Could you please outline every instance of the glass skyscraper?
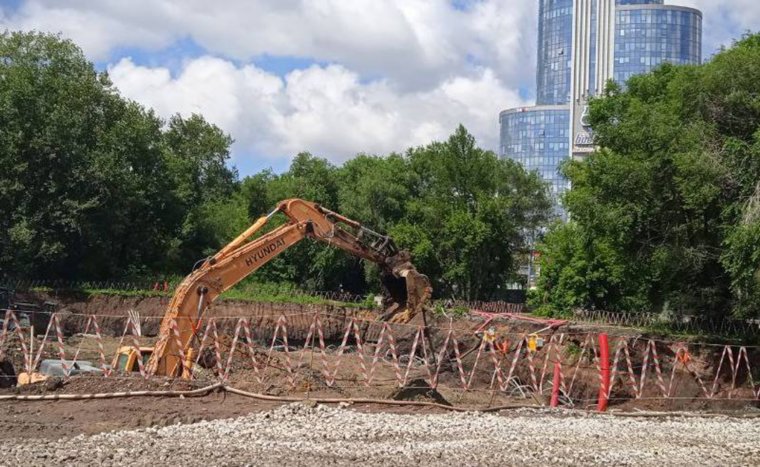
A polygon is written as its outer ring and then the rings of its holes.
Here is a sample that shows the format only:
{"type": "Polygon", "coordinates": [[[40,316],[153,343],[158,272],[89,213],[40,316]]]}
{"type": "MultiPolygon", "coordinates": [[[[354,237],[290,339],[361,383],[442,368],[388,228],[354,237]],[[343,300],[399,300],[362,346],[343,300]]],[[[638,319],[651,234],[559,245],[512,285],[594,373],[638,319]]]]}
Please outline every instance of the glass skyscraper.
{"type": "Polygon", "coordinates": [[[570,88],[572,57],[571,53],[572,31],[572,18],[573,0],[556,0],[552,1],[540,1],[539,6],[538,47],[538,55],[536,81],[537,89],[537,105],[548,105],[567,104],[570,99],[570,88]]]}
{"type": "Polygon", "coordinates": [[[647,5],[658,4],[662,4],[665,2],[662,0],[616,0],[616,5],[647,5]]]}
{"type": "Polygon", "coordinates": [[[614,77],[615,82],[623,83],[633,75],[644,73],[665,62],[676,64],[693,64],[701,62],[702,15],[699,11],[689,8],[666,5],[630,5],[634,2],[629,1],[627,6],[619,6],[615,13],[614,77]]]}
{"type": "Polygon", "coordinates": [[[609,79],[622,83],[635,74],[645,73],[662,63],[697,64],[701,62],[702,14],[697,10],[678,6],[664,5],[662,0],[539,0],[538,45],[536,84],[537,106],[511,109],[500,112],[500,155],[518,161],[528,170],[536,170],[548,182],[557,207],[556,213],[564,218],[558,199],[570,186],[558,171],[561,162],[571,157],[579,140],[575,133],[575,113],[580,113],[579,106],[609,79]]]}
{"type": "MultiPolygon", "coordinates": [[[[503,111],[500,116],[502,154],[509,154],[511,158],[530,170],[537,170],[543,179],[548,182],[552,197],[556,198],[567,189],[567,182],[559,173],[557,169],[559,164],[568,157],[569,150],[570,112],[567,105],[546,105],[503,111]]],[[[563,214],[557,209],[558,216],[563,214]]]]}

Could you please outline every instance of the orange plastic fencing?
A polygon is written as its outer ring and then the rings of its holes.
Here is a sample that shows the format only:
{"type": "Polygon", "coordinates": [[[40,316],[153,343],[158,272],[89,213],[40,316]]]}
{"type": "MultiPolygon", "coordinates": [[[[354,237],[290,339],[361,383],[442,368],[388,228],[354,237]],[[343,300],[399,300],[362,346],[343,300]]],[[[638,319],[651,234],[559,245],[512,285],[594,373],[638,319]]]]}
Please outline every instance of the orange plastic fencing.
{"type": "MultiPolygon", "coordinates": [[[[558,383],[563,404],[580,404],[594,400],[600,389],[600,356],[595,333],[571,333],[548,329],[541,332],[543,346],[536,346],[536,336],[531,334],[490,331],[474,333],[481,322],[452,322],[447,326],[429,329],[433,343],[422,326],[389,324],[355,317],[330,315],[316,309],[302,313],[274,316],[264,325],[254,319],[217,317],[207,319],[194,340],[194,362],[200,365],[208,354],[214,356],[204,375],[223,382],[242,377],[259,384],[276,380],[288,390],[297,390],[299,376],[305,368],[314,369],[328,388],[351,384],[365,387],[386,386],[404,387],[413,379],[423,378],[432,388],[447,388],[459,391],[488,391],[526,398],[536,394],[550,395],[558,383]],[[293,321],[304,328],[294,335],[293,321]],[[332,334],[326,338],[328,327],[332,334]]],[[[607,396],[610,400],[631,399],[702,399],[706,401],[730,399],[760,400],[760,385],[756,383],[760,362],[760,352],[756,347],[725,345],[721,346],[661,341],[634,336],[609,336],[611,364],[607,396]]],[[[0,355],[20,364],[19,369],[29,372],[37,369],[43,357],[61,360],[65,370],[65,379],[73,377],[72,368],[86,356],[101,370],[104,378],[122,377],[109,365],[115,356],[104,350],[129,346],[138,354],[138,377],[150,378],[143,365],[141,349],[155,344],[155,337],[142,336],[140,331],[153,316],[136,323],[134,316],[52,314],[44,334],[32,336],[11,310],[6,310],[0,335],[0,355]],[[123,322],[121,333],[104,333],[103,320],[123,322]],[[66,319],[81,323],[81,330],[73,329],[66,319]]],[[[175,322],[172,334],[164,338],[180,340],[175,322]]],[[[180,352],[180,361],[185,362],[185,352],[180,352]]]]}

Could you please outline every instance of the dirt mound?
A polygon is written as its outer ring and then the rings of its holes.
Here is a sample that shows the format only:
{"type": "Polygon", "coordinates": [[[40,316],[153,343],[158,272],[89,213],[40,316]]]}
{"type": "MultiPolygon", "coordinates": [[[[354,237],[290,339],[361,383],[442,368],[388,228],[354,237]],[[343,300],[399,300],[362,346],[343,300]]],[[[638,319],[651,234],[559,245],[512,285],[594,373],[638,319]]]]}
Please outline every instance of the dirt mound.
{"type": "Polygon", "coordinates": [[[451,405],[437,390],[433,388],[423,379],[416,379],[411,381],[391,394],[390,398],[394,400],[420,401],[427,402],[432,402],[449,406],[451,405]]]}
{"type": "Polygon", "coordinates": [[[46,381],[4,389],[1,393],[8,394],[31,395],[60,394],[84,394],[147,391],[167,391],[171,390],[182,391],[195,389],[209,385],[209,381],[189,381],[177,379],[171,379],[153,378],[148,380],[138,375],[132,376],[115,376],[109,377],[78,375],[65,380],[58,378],[50,378],[46,381]]]}

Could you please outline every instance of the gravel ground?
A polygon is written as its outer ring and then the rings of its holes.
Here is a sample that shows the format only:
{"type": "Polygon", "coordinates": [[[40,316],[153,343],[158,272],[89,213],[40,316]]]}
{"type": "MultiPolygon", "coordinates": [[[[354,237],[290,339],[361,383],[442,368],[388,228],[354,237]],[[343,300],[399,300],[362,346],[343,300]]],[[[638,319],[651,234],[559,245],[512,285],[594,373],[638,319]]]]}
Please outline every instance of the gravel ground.
{"type": "Polygon", "coordinates": [[[465,413],[410,415],[387,413],[362,413],[345,408],[291,404],[269,411],[238,418],[74,437],[57,440],[11,439],[0,442],[0,465],[44,465],[57,464],[80,465],[153,465],[160,461],[176,465],[351,465],[365,462],[374,465],[591,465],[757,465],[760,461],[760,420],[728,418],[629,418],[523,410],[504,415],[465,413]]]}

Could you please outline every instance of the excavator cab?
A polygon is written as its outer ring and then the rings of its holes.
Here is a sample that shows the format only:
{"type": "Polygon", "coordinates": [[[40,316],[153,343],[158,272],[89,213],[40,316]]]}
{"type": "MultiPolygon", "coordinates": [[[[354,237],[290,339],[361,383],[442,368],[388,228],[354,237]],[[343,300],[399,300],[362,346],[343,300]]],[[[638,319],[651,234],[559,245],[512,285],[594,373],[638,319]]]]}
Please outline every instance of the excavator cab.
{"type": "Polygon", "coordinates": [[[138,362],[141,358],[143,366],[147,365],[150,358],[153,353],[154,347],[139,347],[139,355],[133,346],[123,346],[118,349],[112,363],[112,367],[115,371],[124,373],[139,372],[140,366],[138,362]]]}
{"type": "MultiPolygon", "coordinates": [[[[118,350],[113,360],[112,367],[115,371],[125,373],[132,373],[140,371],[140,366],[138,362],[142,361],[143,367],[147,367],[149,361],[154,351],[154,347],[139,347],[139,355],[133,346],[121,346],[118,350]]],[[[191,369],[194,365],[193,360],[193,354],[190,350],[185,358],[182,374],[182,378],[189,379],[191,374],[191,369]]],[[[169,371],[163,371],[159,373],[169,374],[169,371]]]]}

